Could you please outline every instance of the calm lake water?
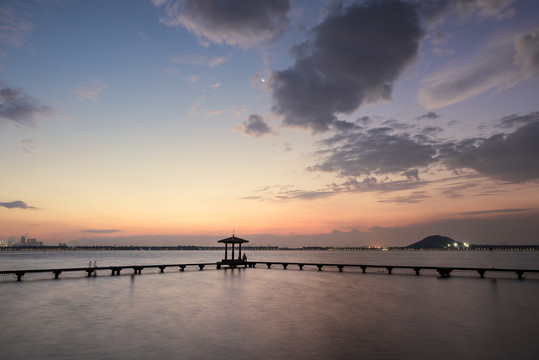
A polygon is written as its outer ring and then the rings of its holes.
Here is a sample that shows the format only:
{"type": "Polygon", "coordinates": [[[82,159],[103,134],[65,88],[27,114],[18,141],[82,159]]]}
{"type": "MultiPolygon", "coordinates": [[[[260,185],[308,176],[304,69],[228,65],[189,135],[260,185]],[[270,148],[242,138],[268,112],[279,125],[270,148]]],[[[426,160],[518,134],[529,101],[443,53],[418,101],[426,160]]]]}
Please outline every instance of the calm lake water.
{"type": "MultiPolygon", "coordinates": [[[[279,265],[268,269],[262,264],[255,268],[227,270],[193,269],[182,272],[172,268],[161,274],[149,269],[138,275],[110,276],[110,272],[102,272],[98,277],[0,283],[0,359],[216,359],[220,358],[253,359],[533,359],[538,358],[539,280],[481,279],[475,276],[443,278],[433,275],[388,275],[376,271],[364,273],[352,270],[304,268],[302,272],[290,265],[285,271],[279,265]]],[[[539,269],[539,253],[495,251],[438,252],[248,251],[249,261],[291,261],[359,264],[457,266],[539,269]]],[[[181,251],[25,252],[0,252],[0,269],[19,269],[87,266],[89,261],[97,261],[98,266],[211,262],[221,260],[223,253],[214,251],[181,251]]]]}

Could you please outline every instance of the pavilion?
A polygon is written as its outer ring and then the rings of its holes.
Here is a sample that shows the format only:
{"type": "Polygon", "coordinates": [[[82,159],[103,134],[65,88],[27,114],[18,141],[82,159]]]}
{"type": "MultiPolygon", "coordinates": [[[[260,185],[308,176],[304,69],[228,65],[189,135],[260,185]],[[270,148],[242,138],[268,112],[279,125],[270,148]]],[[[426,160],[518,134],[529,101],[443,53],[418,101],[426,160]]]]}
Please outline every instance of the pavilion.
{"type": "Polygon", "coordinates": [[[242,243],[247,243],[250,241],[236,237],[233,233],[232,237],[224,239],[218,241],[218,243],[225,243],[225,258],[221,262],[217,263],[217,268],[221,268],[221,265],[227,265],[230,267],[236,267],[239,265],[246,265],[246,261],[242,257],[242,243]],[[231,259],[228,258],[228,245],[231,244],[231,259]],[[238,256],[236,260],[235,256],[235,245],[238,244],[238,256]]]}

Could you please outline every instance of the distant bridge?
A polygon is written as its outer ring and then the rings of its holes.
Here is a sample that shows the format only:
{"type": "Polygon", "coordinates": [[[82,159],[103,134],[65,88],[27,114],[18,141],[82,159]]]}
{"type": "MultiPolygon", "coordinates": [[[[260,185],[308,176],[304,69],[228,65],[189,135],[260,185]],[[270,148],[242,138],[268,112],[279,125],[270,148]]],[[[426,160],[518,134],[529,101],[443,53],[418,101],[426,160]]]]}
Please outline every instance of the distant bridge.
{"type": "Polygon", "coordinates": [[[201,271],[208,267],[213,267],[217,269],[244,268],[254,268],[258,265],[265,265],[268,269],[278,266],[286,270],[290,266],[302,270],[306,267],[320,271],[324,268],[335,269],[342,273],[345,268],[366,273],[405,274],[417,275],[423,274],[436,274],[442,278],[448,278],[452,276],[484,277],[495,278],[534,279],[539,280],[539,270],[533,269],[498,268],[466,267],[413,266],[393,265],[355,264],[307,262],[244,261],[240,260],[230,260],[225,262],[199,263],[119,266],[94,267],[90,266],[85,267],[17,270],[0,270],[0,281],[22,281],[25,277],[30,280],[43,279],[59,279],[61,274],[69,274],[90,277],[97,276],[98,272],[117,276],[121,274],[140,275],[144,269],[152,269],[162,273],[167,269],[175,268],[181,272],[188,268],[193,268],[201,271]]]}

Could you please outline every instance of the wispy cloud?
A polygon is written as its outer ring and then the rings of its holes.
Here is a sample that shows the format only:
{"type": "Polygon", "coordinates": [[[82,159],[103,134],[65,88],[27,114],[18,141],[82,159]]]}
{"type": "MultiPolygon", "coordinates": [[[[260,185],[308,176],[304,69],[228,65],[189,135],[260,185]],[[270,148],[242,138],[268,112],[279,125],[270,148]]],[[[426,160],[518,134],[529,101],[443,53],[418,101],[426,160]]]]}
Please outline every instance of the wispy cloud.
{"type": "Polygon", "coordinates": [[[501,214],[514,213],[529,212],[535,209],[532,208],[512,208],[508,209],[499,209],[487,210],[473,211],[460,213],[463,215],[483,215],[498,214],[503,213],[501,214]]]}
{"type": "Polygon", "coordinates": [[[84,233],[100,234],[104,234],[120,232],[120,230],[112,229],[88,229],[80,231],[84,233]]]}
{"type": "Polygon", "coordinates": [[[424,78],[422,87],[419,91],[419,98],[426,108],[431,109],[442,108],[477,96],[491,89],[502,91],[512,87],[523,80],[539,76],[539,63],[537,55],[539,51],[539,29],[534,29],[525,33],[496,39],[482,49],[472,59],[467,59],[460,65],[446,68],[424,78]]]}
{"type": "Polygon", "coordinates": [[[234,110],[233,111],[234,116],[238,117],[249,109],[245,108],[247,107],[241,107],[243,108],[239,108],[234,110]]]}
{"type": "Polygon", "coordinates": [[[0,6],[0,41],[15,46],[23,46],[26,42],[27,35],[32,31],[32,24],[27,20],[17,14],[5,4],[0,6]]]}
{"type": "Polygon", "coordinates": [[[86,100],[99,101],[100,95],[108,86],[97,81],[95,84],[87,86],[78,86],[78,88],[71,90],[70,93],[78,98],[80,102],[85,102],[86,100]]]}
{"type": "Polygon", "coordinates": [[[223,110],[211,110],[213,111],[208,111],[204,114],[207,116],[215,116],[219,115],[223,113],[223,110]]]}
{"type": "Polygon", "coordinates": [[[38,209],[35,207],[27,205],[24,201],[13,201],[11,202],[0,202],[0,206],[3,207],[10,209],[38,209]]]}
{"type": "Polygon", "coordinates": [[[14,144],[15,149],[29,154],[33,153],[36,149],[36,144],[35,140],[31,139],[22,139],[14,144]]]}
{"type": "Polygon", "coordinates": [[[421,201],[430,197],[425,191],[415,191],[410,194],[405,196],[399,196],[388,199],[379,200],[379,202],[386,203],[416,203],[421,202],[421,201]]]}
{"type": "Polygon", "coordinates": [[[178,56],[172,59],[173,64],[188,64],[195,65],[208,66],[214,68],[222,64],[227,61],[230,57],[230,55],[222,56],[218,56],[210,57],[202,55],[196,55],[193,54],[189,55],[184,55],[178,56]]]}
{"type": "MultiPolygon", "coordinates": [[[[255,191],[254,195],[243,198],[248,200],[269,201],[274,201],[278,202],[296,200],[311,200],[329,197],[345,193],[362,193],[371,192],[386,193],[397,192],[405,190],[413,190],[427,185],[430,182],[424,181],[404,180],[386,181],[377,179],[373,177],[368,177],[361,180],[354,178],[350,178],[339,184],[333,183],[318,189],[312,190],[307,190],[299,189],[291,185],[285,185],[267,186],[255,191]]],[[[394,198],[392,202],[417,202],[428,197],[424,192],[416,192],[415,194],[398,198],[394,198]]]]}

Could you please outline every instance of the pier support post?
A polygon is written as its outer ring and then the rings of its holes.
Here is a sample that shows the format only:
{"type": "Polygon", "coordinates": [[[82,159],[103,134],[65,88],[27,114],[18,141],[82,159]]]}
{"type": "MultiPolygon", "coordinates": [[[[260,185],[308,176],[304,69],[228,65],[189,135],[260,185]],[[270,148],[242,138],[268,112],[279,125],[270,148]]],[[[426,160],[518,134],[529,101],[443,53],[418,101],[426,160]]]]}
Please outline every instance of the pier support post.
{"type": "Polygon", "coordinates": [[[284,270],[285,269],[286,271],[288,264],[287,263],[283,263],[282,265],[284,270]]]}
{"type": "Polygon", "coordinates": [[[388,270],[388,274],[392,274],[392,271],[393,267],[391,266],[387,266],[386,269],[388,270]]]}
{"type": "Polygon", "coordinates": [[[413,270],[415,271],[416,275],[419,275],[421,269],[419,267],[415,267],[413,270]]]}
{"type": "Polygon", "coordinates": [[[484,269],[479,269],[477,270],[480,275],[481,278],[484,278],[484,275],[486,270],[484,269]]]}
{"type": "Polygon", "coordinates": [[[367,272],[366,271],[367,266],[362,265],[362,266],[359,267],[361,268],[363,273],[367,272]]]}
{"type": "Polygon", "coordinates": [[[91,277],[93,272],[94,272],[94,269],[90,268],[89,268],[85,270],[87,273],[87,277],[91,277]]]}
{"type": "Polygon", "coordinates": [[[53,270],[53,273],[55,277],[55,279],[59,279],[59,275],[61,274],[61,270],[53,270]]]}
{"type": "Polygon", "coordinates": [[[522,270],[517,270],[516,273],[518,277],[519,280],[522,280],[523,278],[524,271],[522,270]]]}
{"type": "Polygon", "coordinates": [[[199,268],[201,272],[203,270],[205,265],[201,264],[199,264],[199,268]]]}
{"type": "Polygon", "coordinates": [[[271,267],[271,263],[266,263],[268,269],[272,268],[271,267]]]}
{"type": "Polygon", "coordinates": [[[160,272],[161,273],[163,273],[165,268],[167,267],[165,266],[159,266],[160,272]]]}
{"type": "Polygon", "coordinates": [[[338,269],[339,267],[339,272],[342,272],[343,271],[343,267],[345,266],[342,265],[337,265],[338,269]]]}
{"type": "Polygon", "coordinates": [[[182,271],[182,273],[185,269],[186,265],[180,265],[180,271],[182,271]]]}
{"type": "Polygon", "coordinates": [[[25,274],[25,272],[17,271],[19,272],[15,272],[16,278],[17,276],[17,281],[20,281],[18,282],[22,281],[22,278],[25,274]]]}
{"type": "Polygon", "coordinates": [[[323,264],[318,264],[315,266],[317,266],[319,271],[322,271],[323,264]]]}
{"type": "Polygon", "coordinates": [[[300,270],[304,270],[303,269],[304,264],[298,264],[300,270]]]}
{"type": "Polygon", "coordinates": [[[451,273],[453,269],[449,268],[437,268],[437,272],[439,273],[442,278],[446,278],[450,277],[450,273],[451,273]]]}

